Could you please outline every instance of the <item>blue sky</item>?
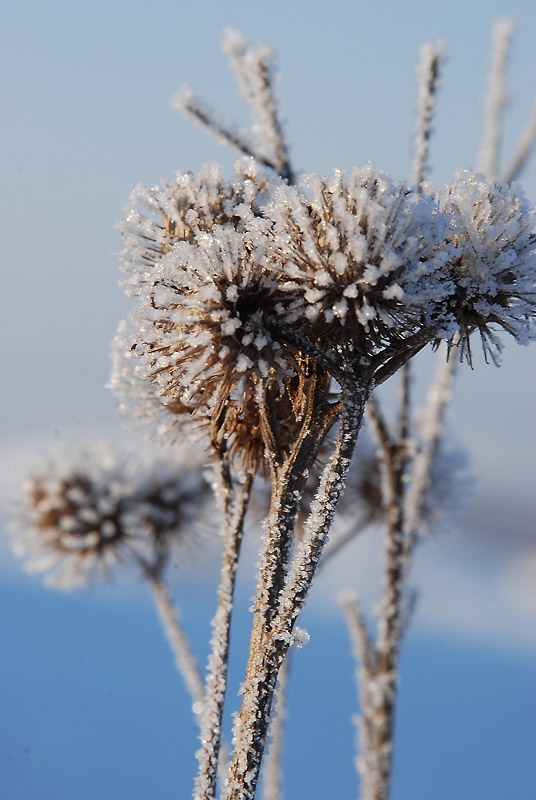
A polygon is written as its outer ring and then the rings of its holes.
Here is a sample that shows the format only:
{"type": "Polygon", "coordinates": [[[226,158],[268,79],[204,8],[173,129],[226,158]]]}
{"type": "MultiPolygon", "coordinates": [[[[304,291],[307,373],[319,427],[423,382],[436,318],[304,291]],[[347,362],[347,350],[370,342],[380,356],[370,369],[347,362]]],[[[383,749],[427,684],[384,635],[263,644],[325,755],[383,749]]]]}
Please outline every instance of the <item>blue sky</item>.
{"type": "MultiPolygon", "coordinates": [[[[510,73],[511,101],[506,122],[504,148],[508,156],[534,101],[536,8],[532,2],[371,3],[239,2],[194,4],[179,2],[6,2],[0,46],[4,123],[1,130],[3,251],[0,325],[4,346],[0,472],[3,500],[11,501],[21,476],[50,445],[75,439],[114,436],[122,423],[106,389],[109,343],[128,306],[118,285],[116,221],[135,183],[150,185],[178,170],[196,169],[206,160],[220,160],[227,169],[234,158],[170,108],[170,97],[187,81],[228,119],[247,120],[218,41],[227,25],[275,45],[281,77],[277,87],[297,169],[322,172],[370,160],[400,178],[410,172],[417,54],[421,42],[442,37],[447,47],[432,152],[432,181],[446,182],[457,167],[473,167],[481,135],[482,100],[493,20],[507,12],[517,25],[510,73]]],[[[460,373],[450,423],[458,441],[470,452],[479,487],[478,499],[462,529],[422,546],[414,573],[421,597],[415,625],[404,652],[394,800],[528,797],[535,781],[529,746],[536,703],[534,692],[536,583],[534,405],[536,392],[535,349],[508,345],[501,370],[479,364],[460,373]]],[[[24,576],[4,544],[0,569],[4,741],[0,743],[0,791],[9,800],[160,797],[187,796],[196,745],[185,696],[142,588],[127,582],[68,597],[42,588],[37,579],[24,576]]],[[[342,584],[356,587],[372,605],[378,543],[371,537],[355,545],[355,564],[337,562],[316,585],[307,620],[312,643],[296,654],[295,702],[289,723],[288,797],[326,798],[328,762],[340,777],[340,796],[355,794],[352,759],[354,701],[351,664],[344,628],[331,597],[342,584]],[[319,675],[334,672],[317,705],[319,675]]],[[[202,662],[213,603],[214,564],[195,562],[194,579],[183,569],[173,585],[202,662]]],[[[534,157],[522,179],[527,196],[536,201],[536,161],[534,157]]],[[[417,388],[424,390],[433,362],[425,355],[417,388]]],[[[247,608],[251,578],[244,578],[240,597],[247,608]]],[[[245,636],[248,612],[240,615],[236,638],[245,636]]],[[[122,434],[133,448],[140,442],[135,434],[122,434]]]]}

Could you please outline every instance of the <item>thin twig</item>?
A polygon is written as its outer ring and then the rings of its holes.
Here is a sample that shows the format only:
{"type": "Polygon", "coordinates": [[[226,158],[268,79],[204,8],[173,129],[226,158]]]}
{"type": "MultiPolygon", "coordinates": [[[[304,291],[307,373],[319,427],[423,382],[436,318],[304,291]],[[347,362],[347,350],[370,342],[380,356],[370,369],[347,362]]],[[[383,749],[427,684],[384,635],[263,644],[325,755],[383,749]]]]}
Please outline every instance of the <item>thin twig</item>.
{"type": "Polygon", "coordinates": [[[429,485],[431,468],[438,449],[443,429],[444,418],[451,395],[455,371],[459,362],[452,352],[450,358],[444,360],[444,349],[439,356],[440,362],[433,385],[428,396],[428,412],[424,434],[425,440],[420,451],[414,456],[406,501],[405,518],[406,516],[405,549],[407,556],[411,554],[419,529],[425,495],[429,485]]]}
{"type": "Polygon", "coordinates": [[[399,402],[398,429],[399,442],[404,443],[408,439],[410,427],[411,405],[411,366],[409,361],[401,369],[399,402]]]}
{"type": "Polygon", "coordinates": [[[150,588],[163,629],[174,655],[177,669],[183,678],[192,700],[192,709],[198,721],[203,708],[204,700],[204,684],[196,661],[181,623],[179,609],[173,605],[166,588],[161,579],[153,574],[148,577],[150,588]]]}
{"type": "Polygon", "coordinates": [[[356,662],[362,662],[371,674],[375,672],[377,665],[377,661],[373,642],[365,619],[359,607],[358,599],[355,593],[345,592],[340,594],[338,601],[345,615],[356,662]]]}
{"type": "Polygon", "coordinates": [[[296,181],[290,162],[288,148],[279,115],[277,100],[273,85],[273,68],[274,54],[271,48],[261,43],[254,47],[250,46],[248,40],[236,31],[228,30],[223,39],[223,48],[229,57],[239,88],[248,105],[253,125],[254,142],[246,131],[236,125],[227,126],[213,111],[189,86],[184,86],[172,99],[172,106],[180,110],[202,128],[219,143],[235,150],[242,155],[252,157],[261,164],[273,170],[289,183],[296,181]]]}
{"type": "Polygon", "coordinates": [[[270,164],[279,175],[290,183],[295,181],[290,163],[287,144],[279,116],[277,100],[273,86],[274,80],[274,50],[263,42],[252,46],[247,38],[235,30],[227,29],[221,45],[228,56],[241,92],[249,108],[257,141],[256,151],[260,159],[270,164]]]}
{"type": "Polygon", "coordinates": [[[287,696],[290,671],[291,650],[289,650],[279,672],[276,694],[275,712],[271,721],[270,730],[271,742],[266,754],[263,771],[263,800],[283,800],[282,778],[283,770],[283,752],[285,725],[287,710],[287,696]]]}
{"type": "Polygon", "coordinates": [[[268,167],[273,168],[273,164],[265,159],[260,157],[253,145],[249,140],[247,133],[236,126],[226,126],[216,115],[210,106],[203,101],[190,87],[185,86],[175,95],[172,101],[172,107],[179,110],[208,133],[220,144],[230,148],[245,156],[251,157],[268,167]]]}
{"type": "Polygon", "coordinates": [[[491,178],[497,174],[504,112],[508,99],[506,88],[506,73],[511,41],[514,29],[513,23],[507,19],[502,19],[497,21],[493,28],[491,61],[490,68],[482,150],[479,157],[479,169],[491,178]]]}
{"type": "Polygon", "coordinates": [[[373,705],[369,732],[372,737],[368,742],[367,749],[373,761],[367,765],[367,789],[363,791],[363,800],[387,800],[391,780],[398,666],[398,657],[401,638],[401,615],[404,585],[407,567],[404,549],[404,496],[406,488],[406,448],[399,442],[390,463],[386,465],[385,497],[386,520],[384,576],[376,645],[377,667],[371,699],[373,705]]]}
{"type": "Polygon", "coordinates": [[[360,781],[360,799],[365,800],[373,800],[377,784],[376,777],[377,771],[376,767],[377,757],[375,750],[375,738],[374,733],[376,721],[375,699],[377,695],[376,687],[377,665],[377,654],[364,617],[359,608],[357,597],[354,593],[344,593],[338,601],[344,612],[351,641],[356,668],[355,673],[360,711],[360,715],[355,717],[357,732],[357,755],[355,761],[356,768],[360,781]]]}
{"type": "Polygon", "coordinates": [[[201,747],[197,754],[199,768],[194,796],[195,800],[213,800],[216,796],[216,786],[221,740],[221,727],[227,680],[228,660],[235,579],[241,545],[244,519],[250,495],[253,477],[249,473],[239,491],[233,486],[226,461],[222,459],[220,463],[219,485],[224,513],[224,536],[217,610],[212,622],[213,630],[211,641],[211,649],[208,661],[206,685],[206,697],[200,735],[201,747]]]}
{"type": "Polygon", "coordinates": [[[378,399],[374,395],[367,401],[367,418],[370,423],[378,442],[382,455],[383,459],[386,464],[390,464],[392,460],[392,456],[394,449],[394,442],[389,432],[385,418],[380,408],[378,399]]]}
{"type": "Polygon", "coordinates": [[[517,179],[523,170],[535,145],[536,139],[536,104],[535,104],[525,127],[522,129],[516,149],[510,163],[504,173],[502,180],[509,183],[517,179]]]}
{"type": "Polygon", "coordinates": [[[432,122],[435,109],[435,103],[438,84],[440,66],[445,58],[445,50],[443,42],[439,41],[424,43],[420,49],[420,57],[417,69],[418,81],[418,92],[417,115],[414,142],[414,151],[412,177],[413,185],[420,187],[426,176],[428,170],[429,156],[429,143],[432,130],[432,122]]]}

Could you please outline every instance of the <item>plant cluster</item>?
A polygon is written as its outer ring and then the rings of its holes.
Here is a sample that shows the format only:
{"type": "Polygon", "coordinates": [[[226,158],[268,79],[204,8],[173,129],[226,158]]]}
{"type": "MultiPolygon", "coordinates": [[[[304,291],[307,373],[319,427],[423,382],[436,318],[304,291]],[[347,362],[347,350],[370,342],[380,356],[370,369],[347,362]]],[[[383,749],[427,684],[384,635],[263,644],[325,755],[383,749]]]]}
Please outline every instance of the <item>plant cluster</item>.
{"type": "MultiPolygon", "coordinates": [[[[196,174],[180,173],[155,188],[136,187],[121,225],[126,292],[136,303],[114,340],[111,384],[125,412],[166,442],[193,440],[212,466],[212,482],[221,510],[222,566],[206,681],[203,687],[160,578],[174,536],[193,520],[208,491],[197,470],[167,478],[133,479],[68,469],[52,478],[36,477],[28,484],[25,551],[31,552],[37,539],[50,560],[29,562],[38,571],[59,564],[66,574],[86,577],[98,566],[127,553],[150,579],[168,635],[183,669],[200,723],[199,771],[194,794],[196,800],[216,798],[219,773],[225,800],[251,799],[256,793],[278,680],[281,704],[289,647],[304,640],[296,624],[318,566],[372,520],[385,528],[385,576],[376,637],[353,599],[343,600],[360,665],[360,771],[363,800],[386,800],[389,794],[399,651],[407,614],[406,580],[417,536],[436,518],[456,481],[446,479],[442,424],[456,362],[473,360],[472,339],[479,338],[487,360],[498,361],[503,332],[525,345],[536,335],[536,242],[533,212],[519,187],[488,174],[459,171],[443,190],[426,184],[429,141],[443,48],[438,42],[423,47],[419,69],[419,103],[412,182],[398,182],[370,164],[330,175],[294,176],[273,87],[273,53],[264,45],[253,46],[239,34],[228,32],[223,43],[252,116],[252,135],[225,124],[187,88],[176,98],[178,107],[241,155],[228,179],[217,165],[207,164],[196,174]],[[223,755],[222,734],[234,585],[246,515],[256,480],[265,480],[270,496],[262,546],[248,660],[228,763],[223,755]],[[409,363],[427,345],[446,353],[421,432],[412,414],[409,363]],[[387,424],[375,390],[399,372],[402,387],[397,425],[387,424]],[[358,522],[327,542],[337,506],[346,484],[342,505],[359,504],[358,522]],[[376,443],[353,456],[366,411],[376,443]]],[[[274,746],[265,771],[265,800],[279,798],[281,717],[272,730],[274,746]]],[[[502,105],[491,103],[489,127],[499,127],[502,105]]],[[[491,96],[504,79],[504,58],[495,68],[491,96]]],[[[512,30],[501,22],[498,45],[506,47],[512,30]]],[[[487,161],[496,166],[497,135],[488,146],[487,161]]],[[[518,172],[531,148],[513,159],[518,172]]]]}

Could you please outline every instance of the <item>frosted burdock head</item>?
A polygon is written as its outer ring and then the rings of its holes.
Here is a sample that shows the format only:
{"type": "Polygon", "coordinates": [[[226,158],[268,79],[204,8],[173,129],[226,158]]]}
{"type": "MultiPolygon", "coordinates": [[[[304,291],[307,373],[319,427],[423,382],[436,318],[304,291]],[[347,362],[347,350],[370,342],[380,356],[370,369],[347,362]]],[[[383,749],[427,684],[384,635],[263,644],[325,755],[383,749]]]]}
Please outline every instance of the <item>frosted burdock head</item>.
{"type": "Polygon", "coordinates": [[[536,293],[536,238],[534,234],[534,211],[518,189],[491,182],[482,176],[461,170],[443,193],[440,204],[451,218],[448,239],[454,250],[448,266],[455,286],[455,292],[448,302],[456,318],[460,337],[460,356],[471,362],[470,337],[475,332],[479,333],[486,359],[496,360],[503,346],[496,332],[502,330],[512,335],[519,343],[526,344],[535,335],[536,293]]]}
{"type": "Polygon", "coordinates": [[[164,464],[154,465],[145,471],[131,459],[114,455],[108,449],[94,448],[71,457],[62,456],[57,463],[49,463],[25,482],[23,506],[13,521],[14,551],[26,560],[26,570],[44,574],[48,585],[68,590],[88,583],[94,578],[105,577],[114,564],[135,564],[146,570],[157,570],[161,568],[173,547],[183,547],[192,540],[193,521],[198,517],[200,503],[208,497],[209,489],[200,469],[169,467],[164,464]]]}
{"type": "Polygon", "coordinates": [[[303,178],[303,191],[284,186],[278,188],[265,212],[274,222],[274,257],[287,278],[282,288],[293,296],[286,318],[289,323],[309,332],[320,348],[343,348],[345,353],[370,354],[401,341],[419,331],[437,325],[438,302],[448,292],[442,268],[446,258],[443,246],[447,223],[433,199],[394,183],[388,175],[369,166],[354,169],[345,174],[337,170],[328,178],[313,176],[303,178]]]}
{"type": "MultiPolygon", "coordinates": [[[[138,308],[131,314],[129,328],[122,336],[123,364],[111,382],[121,390],[122,374],[126,381],[125,397],[133,382],[145,381],[143,409],[150,415],[156,414],[145,401],[150,396],[159,411],[168,411],[164,432],[178,436],[191,435],[194,428],[199,436],[208,435],[211,445],[238,454],[246,468],[256,469],[264,453],[261,418],[267,405],[283,436],[302,413],[308,361],[276,338],[273,322],[278,277],[257,255],[252,235],[240,233],[227,227],[218,227],[210,234],[200,235],[196,246],[181,242],[169,252],[140,297],[138,308]]],[[[133,412],[140,416],[140,405],[133,412]]]]}
{"type": "Polygon", "coordinates": [[[171,182],[163,182],[155,188],[146,188],[140,185],[135,188],[125,209],[126,218],[118,227],[125,243],[120,257],[123,269],[131,278],[124,286],[128,294],[136,294],[145,281],[151,282],[153,269],[177,242],[184,241],[195,244],[198,233],[214,230],[214,226],[227,224],[238,230],[242,229],[246,220],[253,214],[258,213],[260,205],[266,203],[276,177],[262,168],[251,158],[242,158],[235,165],[233,173],[227,182],[222,178],[220,165],[214,164],[205,164],[196,176],[190,172],[177,174],[171,182]]]}

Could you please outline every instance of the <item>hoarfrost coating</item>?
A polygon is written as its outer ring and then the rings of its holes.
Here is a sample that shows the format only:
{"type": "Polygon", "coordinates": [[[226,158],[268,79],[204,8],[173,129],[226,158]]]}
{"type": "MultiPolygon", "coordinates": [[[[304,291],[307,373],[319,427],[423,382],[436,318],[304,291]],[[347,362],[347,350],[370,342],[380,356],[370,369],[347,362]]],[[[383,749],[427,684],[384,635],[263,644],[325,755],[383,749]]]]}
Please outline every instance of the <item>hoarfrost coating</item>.
{"type": "Polygon", "coordinates": [[[246,467],[256,470],[265,457],[261,428],[262,409],[270,403],[279,422],[290,420],[290,440],[304,406],[304,391],[311,359],[338,380],[350,361],[359,369],[359,359],[375,356],[388,377],[399,364],[426,343],[446,339],[459,344],[461,357],[471,359],[470,336],[479,332],[486,357],[496,358],[501,346],[495,330],[501,328],[523,343],[534,335],[535,291],[535,253],[532,209],[520,193],[472,173],[459,173],[443,193],[426,186],[419,193],[369,165],[325,178],[317,175],[302,176],[298,189],[288,185],[250,159],[240,159],[227,183],[217,165],[206,165],[196,177],[188,173],[156,190],[136,189],[121,229],[126,240],[122,260],[129,275],[126,290],[138,296],[138,305],[116,341],[112,384],[123,397],[137,395],[139,403],[130,405],[135,416],[168,418],[160,428],[178,436],[196,431],[216,447],[227,437],[246,467]],[[245,447],[245,431],[252,441],[245,447]]]}
{"type": "Polygon", "coordinates": [[[28,479],[24,487],[25,495],[18,514],[14,519],[14,547],[17,554],[26,559],[26,570],[44,574],[46,583],[57,588],[70,589],[85,585],[95,579],[107,577],[110,569],[117,564],[138,566],[144,571],[158,573],[171,551],[183,551],[193,542],[193,525],[207,499],[209,489],[196,458],[179,468],[162,459],[150,465],[142,465],[131,457],[95,445],[68,456],[64,452],[28,479]]]}
{"type": "Polygon", "coordinates": [[[460,339],[460,353],[471,361],[470,336],[476,331],[480,337],[485,356],[496,361],[503,347],[496,331],[506,331],[522,344],[526,344],[536,336],[536,237],[534,233],[535,212],[518,188],[489,181],[482,176],[460,170],[451,185],[447,187],[441,199],[441,205],[450,217],[448,241],[455,249],[447,266],[456,289],[455,294],[449,298],[449,305],[457,321],[460,339]]]}

